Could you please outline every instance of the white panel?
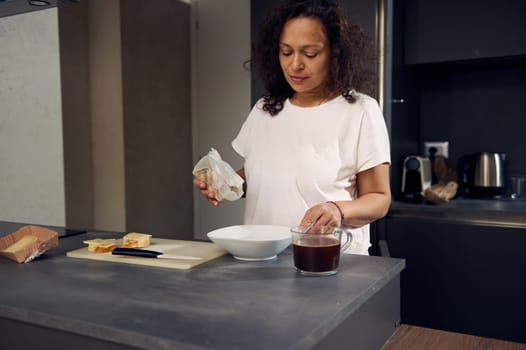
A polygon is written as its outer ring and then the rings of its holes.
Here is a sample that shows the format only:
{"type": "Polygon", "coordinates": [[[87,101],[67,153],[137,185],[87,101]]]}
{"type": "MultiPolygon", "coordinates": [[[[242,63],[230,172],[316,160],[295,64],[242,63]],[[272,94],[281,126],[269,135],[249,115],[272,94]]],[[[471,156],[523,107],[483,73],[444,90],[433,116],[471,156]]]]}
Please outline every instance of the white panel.
{"type": "MultiPolygon", "coordinates": [[[[250,58],[250,0],[201,0],[192,2],[193,23],[191,28],[192,36],[192,86],[193,151],[194,165],[212,146],[221,153],[222,157],[236,169],[242,166],[242,160],[231,147],[231,142],[238,132],[250,109],[250,73],[244,69],[243,63],[250,58]]],[[[217,208],[212,206],[201,197],[196,189],[194,200],[195,238],[206,238],[205,233],[218,227],[241,224],[243,217],[243,200],[231,203],[227,202],[222,204],[217,208]]]]}
{"type": "Polygon", "coordinates": [[[58,25],[57,20],[57,8],[0,18],[0,220],[64,226],[65,218],[61,95],[58,25]]]}

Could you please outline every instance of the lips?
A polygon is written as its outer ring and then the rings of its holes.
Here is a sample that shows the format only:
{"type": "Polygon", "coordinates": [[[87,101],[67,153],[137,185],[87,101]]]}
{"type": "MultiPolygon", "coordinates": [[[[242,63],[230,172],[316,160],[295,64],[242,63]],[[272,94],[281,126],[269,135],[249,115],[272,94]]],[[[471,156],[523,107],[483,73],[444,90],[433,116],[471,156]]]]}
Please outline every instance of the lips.
{"type": "Polygon", "coordinates": [[[295,83],[299,84],[306,80],[307,78],[308,77],[294,76],[289,76],[290,80],[295,83]]]}

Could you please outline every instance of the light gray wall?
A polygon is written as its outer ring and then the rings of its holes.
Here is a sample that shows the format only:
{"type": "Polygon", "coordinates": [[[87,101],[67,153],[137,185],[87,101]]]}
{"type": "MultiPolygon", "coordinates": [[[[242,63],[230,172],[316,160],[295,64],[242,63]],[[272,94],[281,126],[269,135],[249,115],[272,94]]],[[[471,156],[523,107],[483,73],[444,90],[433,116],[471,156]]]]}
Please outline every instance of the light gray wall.
{"type": "Polygon", "coordinates": [[[90,102],[89,36],[88,13],[88,3],[84,1],[80,3],[66,3],[67,6],[59,6],[59,20],[62,96],[64,159],[65,192],[66,200],[66,225],[74,228],[91,229],[95,227],[94,221],[93,178],[93,168],[92,133],[90,102]]]}
{"type": "Polygon", "coordinates": [[[124,151],[121,54],[120,0],[92,0],[88,2],[74,3],[65,2],[59,9],[62,90],[63,98],[64,156],[66,203],[66,223],[68,227],[114,231],[125,231],[125,200],[124,151]]]}
{"type": "Polygon", "coordinates": [[[0,18],[2,41],[0,90],[2,124],[0,141],[7,146],[0,148],[2,167],[0,171],[0,220],[91,229],[124,230],[124,186],[120,49],[119,1],[93,0],[88,3],[70,4],[57,8],[0,18]]]}
{"type": "MultiPolygon", "coordinates": [[[[29,100],[2,93],[2,104],[0,160],[5,160],[0,167],[0,220],[24,221],[91,229],[149,231],[157,235],[179,238],[188,238],[194,235],[193,209],[198,210],[196,237],[202,237],[210,229],[242,222],[243,206],[242,201],[213,208],[199,197],[194,209],[194,190],[191,185],[191,170],[196,161],[213,146],[236,168],[242,166],[242,159],[235,154],[230,145],[250,109],[250,73],[244,70],[243,62],[249,58],[250,35],[249,2],[244,0],[190,1],[156,0],[151,7],[140,1],[119,6],[120,14],[114,12],[118,0],[93,2],[67,3],[59,8],[60,37],[57,33],[57,9],[53,9],[55,25],[55,66],[49,69],[41,64],[18,72],[32,82],[40,76],[46,81],[42,84],[56,88],[43,91],[57,110],[51,123],[30,113],[29,119],[6,119],[4,112],[13,102],[18,109],[29,100]],[[19,164],[26,146],[6,149],[19,141],[20,137],[4,137],[7,125],[11,128],[28,127],[33,141],[37,135],[45,134],[52,143],[31,147],[32,163],[38,169],[29,175],[29,167],[19,164]],[[200,7],[200,33],[189,32],[197,27],[195,21],[188,22],[189,5],[200,7]],[[24,192],[25,199],[10,207],[4,199],[24,192]],[[45,217],[54,207],[61,216],[61,220],[49,220],[45,217]],[[100,11],[113,16],[114,22],[93,17],[100,11]],[[18,179],[9,167],[24,170],[28,176],[18,179]],[[118,65],[121,44],[127,56],[120,58],[123,70],[118,65]],[[101,156],[106,156],[110,170],[104,168],[101,156]],[[125,153],[125,164],[120,163],[118,152],[125,153]],[[116,194],[113,201],[105,201],[104,195],[116,194]],[[111,162],[111,152],[117,152],[117,162],[111,162]],[[41,183],[44,175],[54,186],[41,183]],[[125,135],[119,136],[119,120],[125,135]],[[45,198],[45,206],[34,198],[45,198]],[[125,186],[124,201],[119,191],[125,186]],[[118,136],[106,143],[113,132],[118,136]],[[118,24],[124,12],[127,19],[118,24]],[[122,71],[123,77],[120,83],[117,74],[122,71]],[[193,120],[189,114],[192,100],[193,120]],[[156,15],[162,15],[159,22],[155,22],[156,15]],[[103,4],[113,10],[105,12],[103,4]],[[62,102],[60,91],[60,79],[62,83],[62,102]],[[44,197],[37,191],[47,191],[44,197]],[[123,136],[124,146],[118,145],[123,136]],[[106,122],[112,125],[108,130],[106,122]]],[[[4,50],[0,50],[0,73],[17,71],[4,63],[16,64],[21,58],[13,54],[6,62],[4,50]]],[[[33,20],[22,25],[24,32],[46,32],[33,20]]],[[[47,10],[21,16],[45,16],[47,10]]],[[[41,44],[36,43],[22,48],[33,50],[41,44]]],[[[8,91],[8,86],[0,82],[0,91],[8,91]]],[[[13,20],[16,16],[0,19],[0,23],[13,20]]],[[[34,105],[27,103],[27,111],[35,111],[34,105]]],[[[29,95],[37,94],[36,89],[28,89],[29,95]]],[[[28,57],[39,57],[33,52],[28,57]]],[[[49,49],[54,45],[42,45],[49,49]]]]}
{"type": "Polygon", "coordinates": [[[66,151],[67,216],[69,226],[114,231],[135,231],[151,233],[156,236],[181,239],[193,237],[193,221],[191,175],[191,154],[190,75],[189,22],[190,8],[186,3],[170,0],[153,0],[146,2],[139,0],[92,0],[78,4],[60,6],[60,14],[64,91],[65,101],[64,116],[66,151]]]}
{"type": "Polygon", "coordinates": [[[63,159],[61,95],[58,25],[57,20],[57,9],[52,9],[0,18],[0,220],[20,222],[37,222],[42,224],[63,226],[65,222],[65,205],[63,159]]]}
{"type": "Polygon", "coordinates": [[[123,95],[125,145],[126,207],[126,226],[129,231],[149,232],[159,237],[189,239],[193,237],[192,157],[191,125],[190,42],[190,6],[184,2],[169,0],[123,0],[121,4],[123,95]]]}
{"type": "MultiPolygon", "coordinates": [[[[192,73],[193,158],[194,164],[213,147],[219,151],[225,161],[229,162],[236,170],[242,166],[242,158],[235,153],[231,146],[231,142],[238,132],[251,108],[250,95],[250,73],[244,69],[243,63],[250,58],[250,0],[200,0],[193,3],[192,48],[192,73]]],[[[206,232],[221,227],[242,224],[243,218],[243,199],[233,202],[224,202],[218,208],[211,206],[195,189],[194,194],[194,229],[196,238],[206,238],[206,232]]]]}
{"type": "Polygon", "coordinates": [[[120,8],[122,2],[118,0],[90,0],[88,4],[89,20],[89,36],[90,90],[90,109],[92,137],[94,227],[111,231],[126,231],[124,149],[122,75],[120,8]]]}

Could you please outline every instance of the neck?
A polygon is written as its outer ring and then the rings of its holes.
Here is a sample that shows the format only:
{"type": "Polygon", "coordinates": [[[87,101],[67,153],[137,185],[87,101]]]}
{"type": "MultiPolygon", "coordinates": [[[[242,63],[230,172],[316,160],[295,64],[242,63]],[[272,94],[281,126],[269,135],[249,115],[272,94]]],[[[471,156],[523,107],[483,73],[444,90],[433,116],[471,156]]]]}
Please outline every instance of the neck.
{"type": "Polygon", "coordinates": [[[298,106],[305,107],[309,107],[318,106],[332,99],[338,95],[338,94],[334,92],[330,93],[329,91],[324,93],[295,93],[290,99],[291,103],[298,106]]]}

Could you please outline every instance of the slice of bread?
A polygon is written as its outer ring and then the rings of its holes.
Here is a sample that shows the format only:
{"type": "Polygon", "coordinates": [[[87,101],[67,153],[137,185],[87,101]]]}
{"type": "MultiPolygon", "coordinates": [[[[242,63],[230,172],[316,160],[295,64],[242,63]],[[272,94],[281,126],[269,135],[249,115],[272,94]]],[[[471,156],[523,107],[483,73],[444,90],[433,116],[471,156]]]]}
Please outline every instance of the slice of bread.
{"type": "Polygon", "coordinates": [[[194,176],[201,181],[205,182],[207,186],[207,190],[210,192],[216,193],[216,192],[215,188],[210,184],[213,182],[213,175],[214,177],[212,170],[207,168],[205,168],[193,172],[194,176]]]}
{"type": "Polygon", "coordinates": [[[122,247],[129,248],[142,248],[150,246],[150,239],[153,235],[148,234],[133,232],[124,235],[123,238],[123,242],[122,247]]]}
{"type": "Polygon", "coordinates": [[[96,238],[98,239],[95,239],[83,241],[83,243],[88,244],[88,250],[89,252],[100,253],[110,252],[114,249],[116,248],[116,240],[114,239],[102,239],[96,238]]]}
{"type": "Polygon", "coordinates": [[[208,184],[210,181],[211,174],[211,170],[207,168],[205,168],[193,172],[194,176],[201,181],[202,181],[208,184]]]}
{"type": "Polygon", "coordinates": [[[25,235],[19,240],[5,249],[4,248],[3,252],[16,254],[21,251],[30,247],[39,241],[38,237],[31,235],[25,235]]]}

